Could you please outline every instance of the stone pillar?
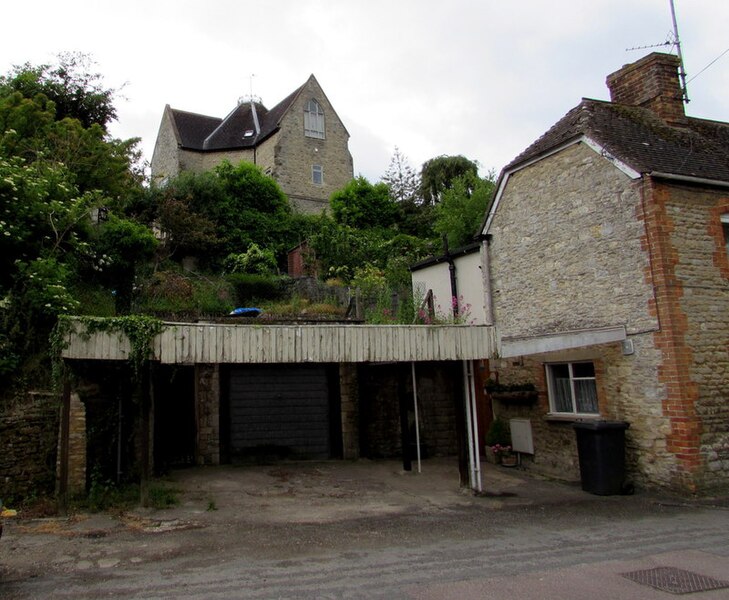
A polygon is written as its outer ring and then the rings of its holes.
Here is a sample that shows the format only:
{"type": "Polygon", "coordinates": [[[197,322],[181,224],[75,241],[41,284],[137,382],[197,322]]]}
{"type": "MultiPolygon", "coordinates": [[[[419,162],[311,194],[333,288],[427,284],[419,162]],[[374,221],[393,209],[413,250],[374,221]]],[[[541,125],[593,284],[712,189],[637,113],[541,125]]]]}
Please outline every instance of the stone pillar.
{"type": "Polygon", "coordinates": [[[196,421],[196,462],[200,465],[220,465],[220,370],[218,364],[195,364],[195,399],[196,421]]]}
{"type": "Polygon", "coordinates": [[[339,369],[340,381],[341,415],[343,454],[343,459],[358,459],[360,454],[359,431],[359,399],[357,365],[350,363],[340,363],[339,369]]]}
{"type": "Polygon", "coordinates": [[[64,490],[70,497],[85,494],[86,488],[86,408],[77,392],[71,392],[68,407],[68,421],[61,415],[61,423],[59,431],[59,448],[57,454],[57,492],[64,490]],[[64,442],[64,436],[67,436],[67,448],[64,452],[61,447],[64,442]],[[65,475],[66,479],[65,485],[61,483],[60,478],[65,475]],[[63,459],[67,460],[65,468],[60,464],[63,459]],[[64,431],[65,425],[68,429],[64,431]]]}

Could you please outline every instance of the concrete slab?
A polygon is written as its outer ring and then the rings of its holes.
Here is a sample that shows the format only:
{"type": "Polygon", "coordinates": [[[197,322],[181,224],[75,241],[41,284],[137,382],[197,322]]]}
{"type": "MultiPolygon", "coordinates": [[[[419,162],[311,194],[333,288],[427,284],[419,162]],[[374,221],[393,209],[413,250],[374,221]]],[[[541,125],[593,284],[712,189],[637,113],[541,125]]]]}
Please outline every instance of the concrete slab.
{"type": "Polygon", "coordinates": [[[182,490],[180,505],[166,512],[170,518],[235,521],[243,514],[247,521],[277,523],[323,523],[368,516],[384,516],[416,511],[435,512],[476,505],[495,510],[505,506],[569,501],[584,498],[586,494],[576,486],[537,479],[517,470],[486,463],[482,472],[484,493],[477,497],[467,489],[460,488],[457,462],[453,459],[430,459],[423,462],[422,472],[405,472],[398,461],[370,461],[282,462],[272,465],[225,466],[188,469],[173,472],[168,479],[169,484],[182,490]]]}
{"type": "MultiPolygon", "coordinates": [[[[613,600],[617,598],[624,600],[663,600],[676,596],[647,586],[638,584],[626,578],[621,574],[639,569],[646,569],[658,566],[673,566],[725,581],[729,573],[729,557],[716,555],[705,552],[688,550],[644,556],[639,559],[608,561],[589,564],[577,564],[573,567],[534,572],[515,576],[488,578],[438,585],[412,587],[406,591],[410,598],[420,600],[483,600],[508,598],[512,600],[532,600],[536,598],[558,598],[562,600],[613,600]]],[[[729,596],[729,589],[719,589],[699,593],[702,600],[726,600],[729,596]]]]}

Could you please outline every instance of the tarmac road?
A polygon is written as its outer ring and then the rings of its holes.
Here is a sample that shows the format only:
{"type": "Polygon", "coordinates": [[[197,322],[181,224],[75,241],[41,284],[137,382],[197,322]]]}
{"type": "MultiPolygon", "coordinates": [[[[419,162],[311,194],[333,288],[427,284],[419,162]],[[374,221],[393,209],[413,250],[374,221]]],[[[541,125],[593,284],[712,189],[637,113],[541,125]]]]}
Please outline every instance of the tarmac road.
{"type": "MultiPolygon", "coordinates": [[[[264,467],[192,469],[174,474],[175,485],[183,489],[181,505],[166,511],[137,511],[123,515],[78,515],[70,519],[19,520],[7,526],[0,544],[0,598],[209,598],[377,598],[400,599],[490,598],[631,599],[675,598],[675,595],[626,579],[622,574],[662,566],[679,568],[729,584],[729,513],[723,501],[700,504],[657,495],[599,497],[582,492],[579,487],[529,478],[515,471],[487,465],[483,476],[490,496],[476,497],[458,492],[457,475],[451,462],[427,461],[422,475],[402,474],[397,463],[299,463],[264,467]]],[[[728,599],[728,587],[684,595],[701,600],[728,599]]]]}

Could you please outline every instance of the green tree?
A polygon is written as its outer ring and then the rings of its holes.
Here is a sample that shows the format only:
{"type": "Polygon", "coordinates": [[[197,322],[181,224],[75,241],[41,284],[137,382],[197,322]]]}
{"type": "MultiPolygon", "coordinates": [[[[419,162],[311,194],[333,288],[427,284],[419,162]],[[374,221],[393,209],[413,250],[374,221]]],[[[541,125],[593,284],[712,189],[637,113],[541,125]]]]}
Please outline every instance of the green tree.
{"type": "Polygon", "coordinates": [[[383,183],[388,186],[391,198],[396,202],[398,212],[396,218],[397,227],[402,233],[426,239],[434,236],[432,225],[432,205],[423,203],[420,194],[421,183],[418,175],[409,164],[406,158],[396,146],[388,168],[382,178],[383,183]]]}
{"type": "Polygon", "coordinates": [[[478,164],[460,155],[456,156],[447,156],[443,155],[426,161],[421,167],[421,184],[420,193],[425,204],[438,204],[444,191],[451,188],[455,179],[467,175],[478,176],[478,164]]]}
{"type": "Polygon", "coordinates": [[[495,184],[492,175],[483,179],[469,173],[453,180],[450,187],[442,192],[441,200],[434,208],[435,217],[434,228],[437,233],[447,238],[450,247],[455,247],[467,244],[472,241],[483,221],[487,207],[494,190],[495,184]]]}
{"type": "Polygon", "coordinates": [[[32,65],[28,63],[16,65],[8,75],[0,77],[0,95],[8,95],[12,92],[19,92],[24,98],[33,99],[41,93],[54,104],[55,120],[59,121],[67,117],[77,119],[85,129],[95,124],[106,131],[110,122],[116,120],[117,116],[114,100],[119,90],[104,87],[102,75],[92,71],[95,64],[89,55],[81,53],[59,53],[57,65],[32,65]]]}
{"type": "Polygon", "coordinates": [[[152,187],[144,199],[133,206],[132,213],[150,224],[155,224],[165,233],[164,248],[166,255],[175,258],[191,255],[197,256],[206,267],[214,269],[222,268],[224,259],[229,255],[245,253],[253,243],[273,252],[280,264],[285,258],[286,250],[301,241],[297,225],[305,229],[303,219],[293,215],[288,200],[275,180],[264,174],[258,166],[244,162],[234,165],[226,161],[210,172],[198,173],[184,172],[161,188],[152,187]]]}
{"type": "Polygon", "coordinates": [[[389,228],[395,224],[397,215],[397,207],[390,195],[388,186],[384,183],[371,184],[366,178],[359,176],[352,180],[340,190],[333,193],[330,199],[330,205],[334,219],[339,224],[361,229],[372,228],[389,228]]]}
{"type": "Polygon", "coordinates": [[[63,59],[57,67],[23,65],[0,80],[0,348],[12,361],[0,356],[0,364],[42,365],[42,355],[48,349],[47,336],[59,314],[82,310],[76,292],[87,280],[102,284],[104,271],[116,270],[112,278],[116,287],[120,280],[133,280],[133,272],[140,257],[129,244],[141,237],[155,242],[147,229],[124,218],[121,213],[130,199],[141,195],[141,177],[134,164],[137,157],[136,140],[113,140],[106,134],[105,127],[115,115],[111,101],[112,91],[100,88],[100,76],[82,73],[82,63],[72,58],[63,59]],[[112,219],[106,227],[121,229],[115,240],[100,240],[99,232],[104,226],[93,224],[91,214],[100,214],[102,208],[112,210],[112,219]],[[35,352],[39,358],[29,360],[35,352]]]}
{"type": "Polygon", "coordinates": [[[394,152],[387,170],[381,180],[388,186],[391,198],[400,204],[405,202],[414,204],[418,203],[420,187],[420,179],[417,174],[410,165],[407,159],[396,146],[394,152]]]}
{"type": "Polygon", "coordinates": [[[94,248],[98,256],[103,258],[102,264],[99,268],[100,278],[107,287],[113,290],[118,313],[126,314],[131,310],[134,289],[139,269],[152,259],[158,242],[149,228],[132,220],[120,218],[112,214],[107,221],[100,224],[94,242],[94,248]]]}

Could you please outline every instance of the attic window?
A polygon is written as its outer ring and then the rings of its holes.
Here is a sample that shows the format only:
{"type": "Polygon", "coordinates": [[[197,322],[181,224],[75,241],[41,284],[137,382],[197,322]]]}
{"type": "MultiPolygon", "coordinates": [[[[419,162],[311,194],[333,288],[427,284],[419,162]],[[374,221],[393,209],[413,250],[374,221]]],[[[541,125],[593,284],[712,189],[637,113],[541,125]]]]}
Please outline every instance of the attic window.
{"type": "Polygon", "coordinates": [[[314,138],[323,139],[325,138],[325,132],[324,113],[319,103],[314,99],[310,99],[306,104],[304,110],[304,126],[305,136],[314,138]]]}
{"type": "Polygon", "coordinates": [[[255,133],[254,130],[246,130],[243,135],[244,139],[250,138],[253,137],[254,133],[255,133]]]}

